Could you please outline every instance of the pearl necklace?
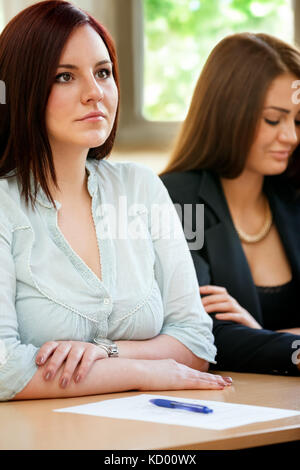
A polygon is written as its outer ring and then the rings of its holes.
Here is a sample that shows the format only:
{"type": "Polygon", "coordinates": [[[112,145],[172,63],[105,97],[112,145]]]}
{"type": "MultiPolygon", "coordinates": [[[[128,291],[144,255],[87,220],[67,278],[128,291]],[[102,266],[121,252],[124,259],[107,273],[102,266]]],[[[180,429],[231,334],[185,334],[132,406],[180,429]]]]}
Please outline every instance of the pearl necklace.
{"type": "Polygon", "coordinates": [[[266,212],[265,221],[262,227],[258,233],[251,235],[244,232],[244,231],[237,227],[235,227],[239,237],[242,242],[251,244],[252,243],[256,243],[264,239],[270,231],[273,221],[272,213],[268,204],[267,202],[266,208],[266,212]]]}

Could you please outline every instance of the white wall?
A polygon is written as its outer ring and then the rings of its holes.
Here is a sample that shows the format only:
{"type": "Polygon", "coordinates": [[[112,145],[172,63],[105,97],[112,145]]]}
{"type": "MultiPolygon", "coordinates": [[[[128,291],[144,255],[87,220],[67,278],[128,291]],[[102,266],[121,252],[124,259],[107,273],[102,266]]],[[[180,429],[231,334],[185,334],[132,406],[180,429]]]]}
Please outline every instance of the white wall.
{"type": "MultiPolygon", "coordinates": [[[[115,0],[71,0],[71,2],[80,8],[87,11],[94,16],[109,29],[112,34],[115,30],[115,17],[114,13],[115,9],[115,0]]],[[[3,26],[12,18],[22,10],[31,5],[39,2],[40,0],[35,1],[33,0],[0,0],[0,11],[1,13],[0,20],[3,24],[0,25],[3,26]]]]}

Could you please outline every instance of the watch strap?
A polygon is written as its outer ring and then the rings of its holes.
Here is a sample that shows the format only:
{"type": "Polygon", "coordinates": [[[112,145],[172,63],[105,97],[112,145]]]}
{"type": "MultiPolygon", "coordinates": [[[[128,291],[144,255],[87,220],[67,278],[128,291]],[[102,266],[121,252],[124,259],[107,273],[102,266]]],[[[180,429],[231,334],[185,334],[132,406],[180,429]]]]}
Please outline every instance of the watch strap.
{"type": "Polygon", "coordinates": [[[110,340],[106,338],[95,338],[94,341],[95,344],[103,349],[107,352],[109,358],[110,357],[117,357],[119,356],[119,352],[117,344],[110,340]]]}

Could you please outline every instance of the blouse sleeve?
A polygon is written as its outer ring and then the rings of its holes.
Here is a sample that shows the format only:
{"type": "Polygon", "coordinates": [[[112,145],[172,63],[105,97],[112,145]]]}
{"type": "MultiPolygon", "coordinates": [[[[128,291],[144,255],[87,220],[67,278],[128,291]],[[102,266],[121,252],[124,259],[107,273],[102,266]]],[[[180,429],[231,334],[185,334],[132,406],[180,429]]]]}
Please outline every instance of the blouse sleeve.
{"type": "Polygon", "coordinates": [[[35,357],[38,349],[30,344],[22,344],[18,328],[18,321],[15,307],[16,289],[16,277],[14,260],[11,251],[13,232],[10,228],[8,223],[5,223],[1,215],[0,230],[0,401],[5,401],[11,399],[24,388],[36,372],[35,357]]]}
{"type": "Polygon", "coordinates": [[[211,363],[215,363],[216,349],[214,345],[214,338],[212,332],[212,320],[205,311],[201,301],[195,269],[179,217],[166,189],[159,177],[149,169],[151,180],[148,187],[148,209],[151,215],[150,229],[155,253],[155,275],[162,297],[164,309],[164,322],[161,333],[174,337],[182,343],[197,356],[211,363]]]}

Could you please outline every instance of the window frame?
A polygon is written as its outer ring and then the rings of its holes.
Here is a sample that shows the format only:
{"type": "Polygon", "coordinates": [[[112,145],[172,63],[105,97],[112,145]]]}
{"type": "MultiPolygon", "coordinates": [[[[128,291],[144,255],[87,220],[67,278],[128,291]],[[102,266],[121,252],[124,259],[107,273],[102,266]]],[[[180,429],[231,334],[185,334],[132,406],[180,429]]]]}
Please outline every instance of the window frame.
{"type": "MultiPolygon", "coordinates": [[[[176,137],[182,121],[152,121],[148,120],[143,116],[144,58],[144,11],[143,0],[128,0],[124,1],[114,0],[115,4],[115,15],[116,23],[115,38],[118,54],[120,71],[121,91],[121,104],[120,121],[118,133],[118,137],[116,143],[118,147],[126,149],[136,149],[159,150],[164,151],[170,149],[176,137]]],[[[294,10],[294,43],[300,47],[300,1],[292,0],[292,6],[294,10]]]]}
{"type": "Polygon", "coordinates": [[[170,146],[175,138],[181,122],[151,121],[146,119],[142,113],[143,106],[144,66],[144,15],[143,0],[126,0],[126,2],[119,2],[115,0],[117,4],[115,40],[117,48],[120,73],[121,98],[120,111],[120,117],[118,135],[116,142],[117,147],[135,149],[159,150],[162,151],[169,150],[170,146]]]}

